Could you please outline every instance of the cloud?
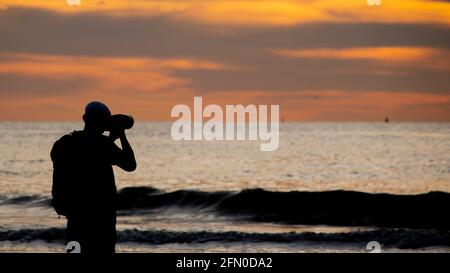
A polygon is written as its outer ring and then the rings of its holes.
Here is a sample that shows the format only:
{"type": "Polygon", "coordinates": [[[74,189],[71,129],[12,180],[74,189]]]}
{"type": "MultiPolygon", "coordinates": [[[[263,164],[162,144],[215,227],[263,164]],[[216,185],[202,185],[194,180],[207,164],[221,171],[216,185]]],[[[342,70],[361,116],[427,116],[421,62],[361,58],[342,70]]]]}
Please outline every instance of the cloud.
{"type": "Polygon", "coordinates": [[[132,17],[127,16],[115,17],[99,13],[63,14],[44,10],[11,8],[0,12],[0,36],[2,40],[0,51],[8,51],[47,54],[66,55],[158,57],[186,57],[218,60],[222,62],[244,60],[262,54],[260,50],[274,48],[280,49],[333,48],[389,46],[410,46],[450,48],[449,27],[430,24],[406,24],[392,23],[382,24],[374,23],[314,24],[279,27],[268,26],[260,27],[220,27],[199,25],[191,22],[180,22],[169,16],[132,17]]]}
{"type": "Polygon", "coordinates": [[[88,90],[94,88],[99,92],[110,92],[116,90],[133,90],[128,94],[140,92],[146,93],[159,92],[171,89],[182,90],[186,84],[186,80],[173,76],[173,71],[183,71],[193,69],[197,71],[210,70],[233,69],[221,64],[213,62],[186,58],[175,59],[139,58],[133,57],[127,58],[97,57],[29,54],[12,54],[0,53],[0,94],[13,96],[22,95],[36,96],[53,95],[61,93],[71,94],[82,89],[88,90]]]}
{"type": "Polygon", "coordinates": [[[0,97],[3,99],[13,97],[22,97],[39,96],[43,97],[48,96],[65,96],[69,93],[77,93],[89,90],[95,88],[96,82],[92,79],[87,77],[75,76],[71,77],[69,76],[62,78],[45,78],[37,76],[20,75],[7,73],[0,73],[0,97]]]}
{"type": "Polygon", "coordinates": [[[271,50],[272,53],[281,56],[295,58],[310,58],[329,59],[352,60],[367,60],[393,66],[413,66],[439,70],[450,71],[450,51],[448,50],[422,47],[367,47],[363,48],[355,48],[335,49],[325,48],[298,50],[271,50]]]}
{"type": "Polygon", "coordinates": [[[338,60],[296,59],[280,60],[267,57],[259,61],[259,66],[255,66],[253,70],[230,71],[199,71],[193,70],[176,72],[175,76],[189,80],[191,89],[198,90],[198,94],[206,94],[210,91],[219,90],[226,90],[230,92],[234,90],[265,90],[277,97],[276,91],[283,90],[295,90],[299,93],[303,90],[316,90],[319,94],[321,90],[334,89],[349,90],[356,92],[360,90],[369,91],[378,91],[389,90],[393,92],[416,92],[439,93],[449,93],[449,73],[444,71],[427,70],[421,67],[387,67],[369,62],[356,60],[338,60]]]}
{"type": "Polygon", "coordinates": [[[323,22],[339,23],[350,22],[371,22],[436,23],[448,25],[450,21],[449,16],[450,5],[446,2],[421,0],[396,0],[384,1],[381,6],[373,7],[367,5],[366,1],[356,0],[341,1],[337,0],[316,0],[312,1],[290,0],[281,1],[273,0],[233,0],[229,1],[221,0],[214,1],[206,0],[168,0],[164,1],[134,0],[82,1],[80,6],[69,6],[61,0],[24,1],[18,0],[4,0],[0,6],[6,9],[15,7],[44,9],[67,14],[78,14],[96,12],[116,16],[148,16],[169,15],[178,21],[191,22],[210,25],[241,26],[257,25],[261,26],[285,26],[323,22]]]}
{"type": "Polygon", "coordinates": [[[195,94],[221,102],[229,101],[255,103],[279,103],[288,119],[379,119],[378,115],[393,113],[405,120],[425,117],[433,120],[450,119],[446,109],[449,92],[448,51],[450,47],[449,28],[446,24],[390,22],[380,23],[352,21],[341,23],[319,22],[304,24],[248,24],[244,25],[222,24],[210,24],[176,17],[166,11],[152,15],[114,14],[93,9],[80,12],[65,12],[54,9],[10,8],[0,11],[0,108],[0,119],[40,118],[45,119],[79,119],[79,111],[88,100],[98,99],[109,103],[115,110],[123,112],[133,111],[137,118],[166,120],[173,104],[190,102],[195,94]],[[388,104],[391,99],[399,100],[399,104],[388,104]]]}
{"type": "Polygon", "coordinates": [[[335,49],[322,49],[324,48],[305,50],[272,50],[273,53],[283,56],[301,58],[323,58],[346,59],[362,59],[386,62],[407,62],[434,57],[434,55],[444,54],[448,54],[448,52],[439,52],[438,50],[430,48],[404,47],[370,47],[366,48],[357,48],[335,49]]]}
{"type": "MultiPolygon", "coordinates": [[[[429,70],[437,64],[445,68],[447,55],[439,54],[450,48],[449,28],[437,25],[373,24],[313,24],[284,27],[210,27],[189,22],[181,23],[169,16],[132,17],[128,16],[115,17],[99,13],[66,14],[40,10],[15,8],[0,12],[0,36],[4,42],[0,44],[0,52],[23,52],[43,55],[82,56],[117,58],[163,59],[178,60],[184,59],[199,60],[206,66],[222,66],[214,70],[195,67],[182,71],[172,67],[171,76],[186,83],[186,87],[205,94],[215,90],[297,90],[315,90],[338,89],[375,91],[379,90],[429,92],[449,92],[448,72],[429,70]],[[377,59],[385,62],[371,62],[375,57],[368,58],[373,48],[387,48],[396,51],[395,55],[410,56],[418,48],[424,48],[437,54],[424,57],[417,65],[396,67],[385,65],[388,57],[379,49],[377,59]],[[302,59],[284,58],[273,54],[268,50],[275,49],[281,52],[294,49],[303,52],[317,52],[321,47],[335,54],[353,54],[353,58],[323,58],[317,55],[302,59]],[[355,54],[361,55],[356,59],[355,54]],[[235,69],[222,69],[226,67],[235,69]]],[[[87,64],[85,69],[93,69],[87,64]]]]}

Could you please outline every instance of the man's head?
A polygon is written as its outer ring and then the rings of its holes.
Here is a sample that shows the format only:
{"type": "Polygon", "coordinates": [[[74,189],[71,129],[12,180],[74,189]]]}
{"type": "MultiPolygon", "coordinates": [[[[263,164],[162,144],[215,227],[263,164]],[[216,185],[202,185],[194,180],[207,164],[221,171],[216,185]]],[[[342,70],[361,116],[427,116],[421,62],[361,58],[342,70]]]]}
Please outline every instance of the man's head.
{"type": "Polygon", "coordinates": [[[98,101],[94,101],[87,104],[85,108],[85,112],[83,116],[83,119],[85,123],[85,129],[89,131],[89,132],[101,134],[108,129],[108,125],[109,119],[111,115],[110,111],[106,105],[98,101]]]}

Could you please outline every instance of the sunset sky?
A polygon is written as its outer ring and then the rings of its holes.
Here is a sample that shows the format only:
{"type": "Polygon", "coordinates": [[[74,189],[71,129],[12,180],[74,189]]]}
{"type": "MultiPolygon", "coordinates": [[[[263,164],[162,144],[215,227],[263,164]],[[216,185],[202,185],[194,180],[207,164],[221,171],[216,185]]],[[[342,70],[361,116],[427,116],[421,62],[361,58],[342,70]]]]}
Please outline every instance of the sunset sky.
{"type": "Polygon", "coordinates": [[[79,120],[85,104],[92,100],[100,100],[108,104],[113,112],[128,113],[140,120],[171,120],[170,111],[173,106],[180,103],[192,105],[194,96],[203,96],[203,104],[280,104],[280,115],[287,121],[382,121],[386,115],[395,121],[450,121],[450,1],[418,0],[382,0],[382,6],[369,6],[365,0],[326,1],[320,0],[273,1],[257,0],[198,0],[158,1],[142,0],[81,0],[81,6],[69,6],[65,0],[0,0],[0,120],[79,120]]]}

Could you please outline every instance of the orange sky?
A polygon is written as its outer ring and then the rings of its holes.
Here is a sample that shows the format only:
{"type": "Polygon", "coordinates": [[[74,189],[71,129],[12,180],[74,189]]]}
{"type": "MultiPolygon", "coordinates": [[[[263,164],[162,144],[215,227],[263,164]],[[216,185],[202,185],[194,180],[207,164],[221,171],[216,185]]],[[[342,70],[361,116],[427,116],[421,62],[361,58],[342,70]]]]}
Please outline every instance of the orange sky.
{"type": "Polygon", "coordinates": [[[6,0],[0,3],[0,120],[78,120],[86,103],[92,100],[100,100],[110,105],[113,112],[131,113],[139,120],[170,120],[170,110],[176,103],[192,104],[194,96],[202,96],[204,103],[231,104],[279,104],[282,117],[288,121],[379,121],[388,116],[395,121],[450,121],[450,3],[446,1],[415,0],[411,1],[382,1],[382,6],[368,6],[365,0],[335,1],[268,1],[260,0],[238,1],[169,1],[117,0],[81,1],[81,6],[68,6],[65,0],[27,1],[6,0]]]}

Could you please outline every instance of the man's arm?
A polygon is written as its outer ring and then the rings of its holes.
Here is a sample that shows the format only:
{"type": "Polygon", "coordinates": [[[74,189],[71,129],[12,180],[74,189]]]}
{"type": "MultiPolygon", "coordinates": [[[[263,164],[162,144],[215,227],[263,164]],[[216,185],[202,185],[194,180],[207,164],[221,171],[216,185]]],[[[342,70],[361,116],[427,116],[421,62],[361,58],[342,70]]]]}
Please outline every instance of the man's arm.
{"type": "Polygon", "coordinates": [[[123,131],[119,133],[114,133],[110,134],[110,138],[114,141],[115,139],[120,138],[121,145],[122,149],[121,150],[118,154],[116,162],[115,161],[116,165],[126,171],[131,172],[135,170],[137,166],[133,150],[127,139],[126,135],[124,131],[123,131]]]}

